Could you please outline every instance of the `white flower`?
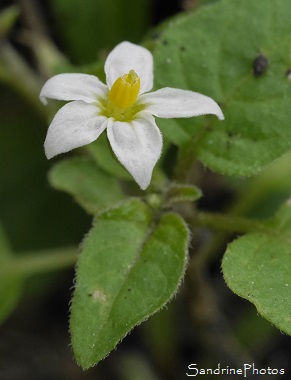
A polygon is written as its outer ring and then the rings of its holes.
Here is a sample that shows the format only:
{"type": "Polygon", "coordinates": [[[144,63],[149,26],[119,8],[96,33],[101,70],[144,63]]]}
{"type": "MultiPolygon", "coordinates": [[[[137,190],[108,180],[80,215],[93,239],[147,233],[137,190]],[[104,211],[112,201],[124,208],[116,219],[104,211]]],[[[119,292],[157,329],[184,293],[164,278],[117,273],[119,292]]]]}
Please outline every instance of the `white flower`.
{"type": "Polygon", "coordinates": [[[153,169],[161,154],[162,148],[162,137],[160,131],[156,125],[153,115],[162,118],[190,117],[206,114],[215,114],[220,120],[224,118],[221,109],[211,98],[191,91],[171,88],[165,88],[149,93],[153,86],[153,58],[151,53],[143,47],[127,42],[122,42],[112,50],[105,62],[106,86],[95,76],[83,74],[60,74],[53,77],[46,82],[41,91],[40,96],[41,101],[46,105],[48,98],[70,101],[57,112],[49,127],[45,142],[45,153],[48,159],[56,155],[90,143],[96,140],[103,131],[107,128],[107,135],[113,151],[121,163],[130,173],[143,190],[147,188],[150,182],[153,169]]]}

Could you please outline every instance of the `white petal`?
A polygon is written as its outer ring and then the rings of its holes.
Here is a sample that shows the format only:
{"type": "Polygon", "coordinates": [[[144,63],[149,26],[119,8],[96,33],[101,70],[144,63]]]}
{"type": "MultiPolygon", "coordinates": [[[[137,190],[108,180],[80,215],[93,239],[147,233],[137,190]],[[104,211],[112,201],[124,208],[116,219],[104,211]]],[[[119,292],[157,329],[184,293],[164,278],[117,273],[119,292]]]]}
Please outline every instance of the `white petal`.
{"type": "Polygon", "coordinates": [[[113,49],[108,56],[104,68],[106,75],[107,85],[111,88],[116,79],[123,75],[128,73],[132,69],[137,73],[140,78],[141,83],[140,88],[140,94],[151,90],[153,86],[153,58],[151,52],[145,48],[138,45],[133,44],[129,42],[122,42],[113,49]]]}
{"type": "Polygon", "coordinates": [[[40,100],[45,104],[47,104],[47,98],[62,100],[80,100],[84,101],[88,103],[96,102],[97,96],[105,96],[109,88],[104,84],[96,77],[92,75],[71,73],[72,74],[60,74],[53,77],[48,80],[44,85],[41,91],[40,96],[40,100]]]}
{"type": "Polygon", "coordinates": [[[172,88],[163,88],[154,92],[143,95],[139,99],[140,101],[147,104],[146,111],[158,117],[165,118],[179,118],[196,116],[208,114],[216,115],[221,120],[225,119],[219,105],[214,100],[207,96],[191,91],[172,88]]]}
{"type": "Polygon", "coordinates": [[[48,159],[53,157],[58,154],[67,152],[75,148],[83,146],[95,141],[104,130],[106,128],[108,119],[106,117],[97,115],[98,109],[94,105],[79,101],[75,101],[67,104],[58,111],[51,123],[48,130],[44,146],[45,148],[45,153],[48,159]]]}
{"type": "Polygon", "coordinates": [[[142,113],[139,118],[129,123],[124,122],[112,121],[108,124],[107,133],[112,149],[120,162],[130,173],[141,188],[143,190],[149,186],[153,169],[161,154],[162,148],[162,137],[161,133],[157,127],[154,119],[150,114],[142,113]]]}

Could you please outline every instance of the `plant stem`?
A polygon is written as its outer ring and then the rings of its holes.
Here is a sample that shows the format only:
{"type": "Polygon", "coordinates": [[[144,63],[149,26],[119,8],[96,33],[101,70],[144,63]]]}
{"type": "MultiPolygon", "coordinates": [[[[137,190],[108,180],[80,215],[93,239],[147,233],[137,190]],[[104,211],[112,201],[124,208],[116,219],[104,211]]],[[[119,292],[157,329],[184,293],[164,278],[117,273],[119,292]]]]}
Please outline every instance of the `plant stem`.
{"type": "Polygon", "coordinates": [[[28,253],[21,255],[14,255],[9,262],[11,271],[20,273],[26,276],[28,276],[39,273],[60,270],[71,267],[76,263],[78,252],[77,248],[72,247],[58,249],[46,250],[35,253],[28,253]]]}
{"type": "Polygon", "coordinates": [[[208,131],[208,126],[204,126],[204,128],[187,143],[180,147],[177,160],[174,171],[174,177],[177,182],[186,183],[191,182],[191,178],[193,175],[193,169],[197,155],[198,146],[208,131]]]}
{"type": "Polygon", "coordinates": [[[7,84],[18,93],[32,105],[38,113],[46,118],[49,111],[44,108],[39,100],[38,96],[41,88],[41,84],[40,80],[30,68],[23,59],[13,47],[7,42],[0,45],[0,82],[3,82],[7,84]]]}
{"type": "Polygon", "coordinates": [[[213,213],[203,212],[198,212],[195,218],[195,224],[204,227],[209,227],[217,231],[246,233],[249,232],[267,232],[268,229],[266,225],[259,221],[254,220],[247,218],[234,215],[226,214],[213,213]]]}
{"type": "Polygon", "coordinates": [[[226,234],[233,233],[253,233],[258,232],[266,234],[270,236],[275,237],[291,245],[291,241],[287,236],[283,234],[279,231],[273,228],[268,226],[265,221],[256,220],[252,219],[229,214],[210,213],[204,212],[199,212],[196,216],[192,224],[194,226],[204,227],[208,227],[214,230],[218,231],[222,231],[226,234]]]}

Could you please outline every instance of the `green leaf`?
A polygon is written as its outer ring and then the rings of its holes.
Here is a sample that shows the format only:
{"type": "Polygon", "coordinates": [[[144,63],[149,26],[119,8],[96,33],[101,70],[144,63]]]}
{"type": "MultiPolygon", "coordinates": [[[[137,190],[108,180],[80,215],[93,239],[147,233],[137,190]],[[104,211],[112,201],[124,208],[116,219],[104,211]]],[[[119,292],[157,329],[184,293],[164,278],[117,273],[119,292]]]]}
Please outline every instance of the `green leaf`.
{"type": "Polygon", "coordinates": [[[0,323],[2,323],[11,313],[15,308],[18,302],[21,295],[22,285],[22,279],[19,273],[15,273],[11,270],[12,254],[8,241],[3,230],[0,225],[0,323]]]}
{"type": "Polygon", "coordinates": [[[59,33],[62,37],[64,43],[72,57],[80,63],[88,62],[95,59],[99,49],[111,48],[116,44],[123,40],[129,40],[133,42],[138,42],[142,37],[145,31],[150,9],[149,4],[147,0],[141,0],[137,1],[133,0],[112,0],[108,1],[100,0],[63,0],[51,0],[51,6],[53,15],[58,27],[59,33]]]}
{"type": "Polygon", "coordinates": [[[258,0],[254,1],[236,0],[222,0],[214,4],[199,8],[196,12],[173,20],[162,34],[155,50],[155,75],[157,87],[175,87],[193,90],[209,96],[219,103],[225,115],[225,119],[222,123],[213,116],[206,116],[193,119],[159,120],[159,125],[166,137],[178,145],[193,144],[193,156],[197,156],[206,165],[215,171],[231,175],[252,175],[258,172],[267,164],[287,151],[291,149],[291,130],[290,126],[291,112],[290,102],[291,96],[291,79],[287,73],[290,66],[290,53],[291,31],[290,27],[291,9],[289,1],[258,0]],[[266,56],[268,63],[261,75],[255,75],[253,65],[259,55],[266,56]]]}
{"type": "Polygon", "coordinates": [[[7,237],[1,224],[0,225],[0,257],[2,258],[9,257],[11,253],[11,250],[10,245],[8,241],[7,237]]]}
{"type": "Polygon", "coordinates": [[[94,214],[105,207],[110,206],[123,198],[122,192],[116,180],[111,176],[99,169],[94,161],[85,157],[77,157],[65,160],[58,163],[54,166],[49,175],[50,183],[57,189],[65,191],[72,195],[81,206],[88,212],[94,214]]]}
{"type": "Polygon", "coordinates": [[[139,200],[134,199],[101,214],[97,218],[95,224],[84,243],[77,269],[76,286],[72,302],[70,323],[74,353],[79,364],[84,368],[91,367],[107,355],[130,330],[161,308],[176,292],[184,273],[187,256],[188,231],[183,221],[177,214],[171,213],[163,215],[157,225],[153,226],[151,212],[147,206],[139,200]]]}
{"type": "Polygon", "coordinates": [[[261,315],[271,322],[277,327],[291,336],[291,319],[290,315],[291,301],[291,201],[287,201],[274,218],[269,222],[265,224],[267,228],[266,233],[252,233],[238,239],[229,245],[223,259],[222,264],[223,273],[227,284],[233,292],[253,303],[261,315]]]}
{"type": "MultiPolygon", "coordinates": [[[[21,296],[23,280],[18,274],[12,275],[7,276],[4,272],[6,268],[5,262],[0,271],[0,297],[1,301],[0,302],[0,324],[4,322],[9,316],[13,312],[17,305],[21,296]]],[[[3,262],[0,263],[3,264],[3,262]]]]}
{"type": "Polygon", "coordinates": [[[166,194],[166,198],[167,200],[166,202],[167,206],[171,206],[175,203],[187,201],[195,201],[201,198],[202,194],[201,190],[197,187],[196,186],[188,185],[173,183],[169,188],[166,194]]]}

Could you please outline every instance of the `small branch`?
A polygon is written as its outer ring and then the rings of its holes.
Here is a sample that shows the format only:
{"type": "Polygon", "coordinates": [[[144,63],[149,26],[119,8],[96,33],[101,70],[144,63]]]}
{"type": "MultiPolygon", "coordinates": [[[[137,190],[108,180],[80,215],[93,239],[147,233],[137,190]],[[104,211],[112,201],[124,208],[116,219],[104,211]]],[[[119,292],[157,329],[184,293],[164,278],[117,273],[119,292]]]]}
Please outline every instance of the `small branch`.
{"type": "Polygon", "coordinates": [[[193,176],[193,169],[195,164],[195,160],[197,156],[197,150],[200,143],[206,134],[210,130],[206,125],[201,131],[196,134],[190,141],[190,142],[180,147],[177,160],[176,165],[174,169],[174,178],[177,182],[186,183],[192,183],[191,179],[193,176]]]}
{"type": "Polygon", "coordinates": [[[251,232],[257,232],[274,233],[274,230],[268,228],[263,222],[247,218],[241,217],[235,215],[203,212],[200,212],[195,216],[194,223],[195,224],[202,227],[208,227],[212,229],[217,231],[232,232],[246,233],[251,232]]]}
{"type": "Polygon", "coordinates": [[[13,273],[17,272],[26,276],[29,276],[34,274],[53,271],[73,267],[76,263],[78,252],[77,248],[71,247],[59,249],[47,250],[34,253],[30,253],[19,255],[14,255],[9,261],[9,267],[13,273]]]}
{"type": "Polygon", "coordinates": [[[211,260],[215,253],[220,252],[220,248],[228,239],[233,233],[239,233],[243,234],[248,233],[261,233],[278,239],[287,244],[291,245],[291,240],[287,235],[269,225],[263,221],[251,219],[230,214],[209,213],[205,212],[200,212],[190,221],[188,221],[192,227],[206,227],[219,232],[210,240],[208,244],[200,249],[198,256],[205,262],[211,260]]]}
{"type": "Polygon", "coordinates": [[[42,85],[39,79],[13,47],[8,43],[3,43],[0,47],[0,81],[6,83],[13,89],[18,93],[32,105],[40,114],[46,117],[47,115],[47,110],[42,105],[39,99],[39,93],[42,85]]]}
{"type": "Polygon", "coordinates": [[[23,29],[21,34],[18,39],[22,44],[28,46],[32,51],[37,62],[38,67],[41,77],[48,78],[54,75],[59,68],[63,66],[69,65],[67,58],[61,53],[50,38],[45,35],[27,29],[23,29]]]}

